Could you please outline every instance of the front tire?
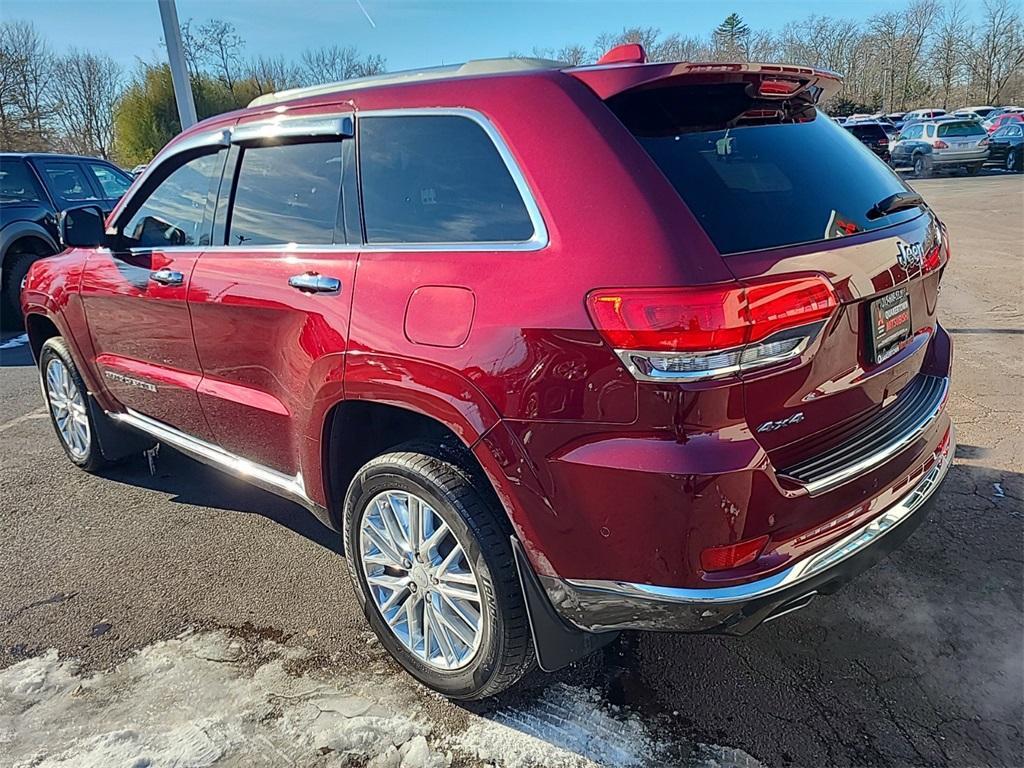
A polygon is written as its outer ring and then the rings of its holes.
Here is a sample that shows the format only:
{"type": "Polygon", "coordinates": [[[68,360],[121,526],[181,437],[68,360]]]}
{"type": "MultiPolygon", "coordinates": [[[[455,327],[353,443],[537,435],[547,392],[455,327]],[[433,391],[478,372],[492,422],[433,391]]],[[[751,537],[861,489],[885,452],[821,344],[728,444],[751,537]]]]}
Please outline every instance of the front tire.
{"type": "Polygon", "coordinates": [[[39,363],[42,387],[53,427],[66,454],[73,463],[86,471],[95,472],[108,464],[101,451],[97,437],[97,430],[89,407],[88,390],[80,375],[63,338],[58,336],[46,340],[41,349],[39,363]]]}
{"type": "Polygon", "coordinates": [[[22,315],[20,300],[21,287],[31,266],[40,256],[31,252],[16,252],[7,254],[3,271],[2,287],[0,287],[0,326],[9,331],[24,328],[24,319],[22,315]]]}
{"type": "Polygon", "coordinates": [[[344,509],[345,552],[355,591],[370,624],[385,648],[409,673],[425,685],[452,699],[471,700],[495,695],[514,684],[532,666],[535,658],[529,625],[506,520],[485,480],[473,479],[465,469],[420,446],[409,446],[370,460],[356,475],[347,492],[344,509]]]}

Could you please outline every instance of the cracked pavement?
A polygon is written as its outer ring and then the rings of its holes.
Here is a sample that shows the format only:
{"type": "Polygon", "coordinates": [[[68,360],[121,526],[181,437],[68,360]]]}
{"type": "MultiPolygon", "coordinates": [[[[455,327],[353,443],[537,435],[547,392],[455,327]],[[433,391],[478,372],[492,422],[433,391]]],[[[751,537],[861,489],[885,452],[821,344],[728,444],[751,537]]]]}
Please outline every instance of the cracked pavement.
{"type": "MultiPolygon", "coordinates": [[[[1024,177],[987,174],[977,177],[931,179],[913,183],[950,227],[953,255],[944,283],[939,314],[957,345],[951,411],[960,433],[956,461],[928,520],[899,551],[838,593],[742,638],[630,633],[594,657],[554,676],[532,675],[521,688],[497,701],[466,709],[417,691],[417,707],[442,730],[457,732],[476,714],[523,706],[557,684],[595,688],[607,703],[638,713],[685,758],[693,742],[739,749],[769,766],[1024,765],[1024,614],[1022,604],[1024,529],[1024,339],[1024,177]]],[[[53,648],[96,671],[131,657],[135,650],[175,636],[185,627],[243,629],[309,651],[309,666],[364,667],[396,681],[405,677],[371,640],[350,589],[337,538],[301,509],[165,450],[153,478],[140,458],[99,478],[77,471],[65,460],[44,414],[26,346],[0,349],[0,646],[0,669],[53,648]]]]}

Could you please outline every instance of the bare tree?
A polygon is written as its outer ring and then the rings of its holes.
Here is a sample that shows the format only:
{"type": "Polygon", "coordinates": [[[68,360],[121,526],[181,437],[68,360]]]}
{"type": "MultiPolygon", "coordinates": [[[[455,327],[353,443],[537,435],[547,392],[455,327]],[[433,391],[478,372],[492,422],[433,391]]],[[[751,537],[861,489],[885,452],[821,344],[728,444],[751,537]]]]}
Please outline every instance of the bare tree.
{"type": "Polygon", "coordinates": [[[121,66],[108,56],[72,50],[69,54],[60,58],[55,66],[53,82],[56,101],[55,118],[60,130],[62,147],[77,153],[109,158],[113,146],[115,105],[121,93],[124,74],[121,66]]]}
{"type": "Polygon", "coordinates": [[[1010,0],[986,0],[984,21],[970,48],[969,62],[977,93],[982,94],[985,104],[998,102],[1007,83],[1015,76],[1020,79],[1021,69],[1024,64],[1024,30],[1019,5],[1010,0]]]}
{"type": "Polygon", "coordinates": [[[338,81],[377,74],[386,71],[386,60],[378,55],[361,56],[354,46],[334,46],[304,50],[299,65],[299,75],[304,84],[315,84],[338,81]]]}
{"type": "Polygon", "coordinates": [[[233,23],[219,19],[209,19],[196,30],[191,45],[197,47],[198,61],[209,67],[219,77],[229,90],[233,92],[242,63],[242,50],[245,42],[237,33],[233,23]]]}
{"type": "Polygon", "coordinates": [[[50,86],[54,58],[45,41],[30,22],[14,21],[0,24],[0,146],[6,149],[37,150],[46,148],[48,123],[52,115],[52,102],[50,86]]]}
{"type": "Polygon", "coordinates": [[[244,71],[244,77],[252,83],[258,95],[296,87],[302,84],[301,74],[296,66],[288,62],[282,57],[266,57],[260,56],[249,60],[244,71]]]}
{"type": "Polygon", "coordinates": [[[939,91],[942,96],[942,109],[950,108],[953,89],[961,78],[965,65],[965,58],[969,45],[968,24],[960,0],[955,0],[943,9],[929,57],[937,74],[939,91]]]}

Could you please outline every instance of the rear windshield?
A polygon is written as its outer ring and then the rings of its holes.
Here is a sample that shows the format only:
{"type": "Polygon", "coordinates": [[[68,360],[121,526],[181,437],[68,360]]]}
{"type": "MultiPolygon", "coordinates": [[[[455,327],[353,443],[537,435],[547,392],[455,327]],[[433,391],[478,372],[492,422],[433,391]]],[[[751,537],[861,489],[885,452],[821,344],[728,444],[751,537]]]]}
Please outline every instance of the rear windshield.
{"type": "Polygon", "coordinates": [[[887,136],[881,125],[875,124],[869,125],[861,125],[845,126],[858,138],[875,138],[879,137],[883,138],[887,136]]]}
{"type": "Polygon", "coordinates": [[[919,215],[919,209],[908,209],[870,220],[867,215],[876,203],[907,188],[897,176],[862,143],[807,102],[782,110],[780,103],[750,99],[742,83],[718,85],[677,86],[627,92],[608,99],[608,105],[642,145],[692,211],[720,252],[726,254],[825,240],[892,225],[919,215]]]}
{"type": "Polygon", "coordinates": [[[986,135],[985,129],[977,122],[973,120],[967,120],[969,121],[941,123],[938,127],[937,133],[939,137],[960,137],[973,136],[977,135],[982,136],[986,135]]]}

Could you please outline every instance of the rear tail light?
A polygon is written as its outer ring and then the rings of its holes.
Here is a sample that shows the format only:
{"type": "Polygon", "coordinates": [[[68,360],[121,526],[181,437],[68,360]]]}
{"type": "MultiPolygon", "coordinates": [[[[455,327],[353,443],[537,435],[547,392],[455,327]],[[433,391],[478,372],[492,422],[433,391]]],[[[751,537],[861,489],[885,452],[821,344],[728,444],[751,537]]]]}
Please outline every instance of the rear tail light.
{"type": "Polygon", "coordinates": [[[936,140],[933,145],[934,148],[939,149],[946,149],[950,146],[947,143],[941,140],[936,140]]]}
{"type": "Polygon", "coordinates": [[[719,571],[739,567],[754,561],[761,554],[769,539],[767,535],[729,545],[706,548],[700,554],[701,568],[706,571],[719,571]]]}
{"type": "Polygon", "coordinates": [[[981,139],[979,142],[978,147],[987,146],[990,142],[989,138],[986,136],[986,137],[981,139]]]}
{"type": "Polygon", "coordinates": [[[878,144],[882,146],[888,146],[888,142],[889,143],[887,138],[883,138],[878,140],[878,144]]]}
{"type": "Polygon", "coordinates": [[[788,360],[801,355],[839,304],[832,286],[823,276],[814,275],[767,281],[733,282],[693,288],[605,289],[594,291],[587,298],[587,309],[596,328],[636,376],[646,380],[689,381],[719,377],[788,360]]]}

